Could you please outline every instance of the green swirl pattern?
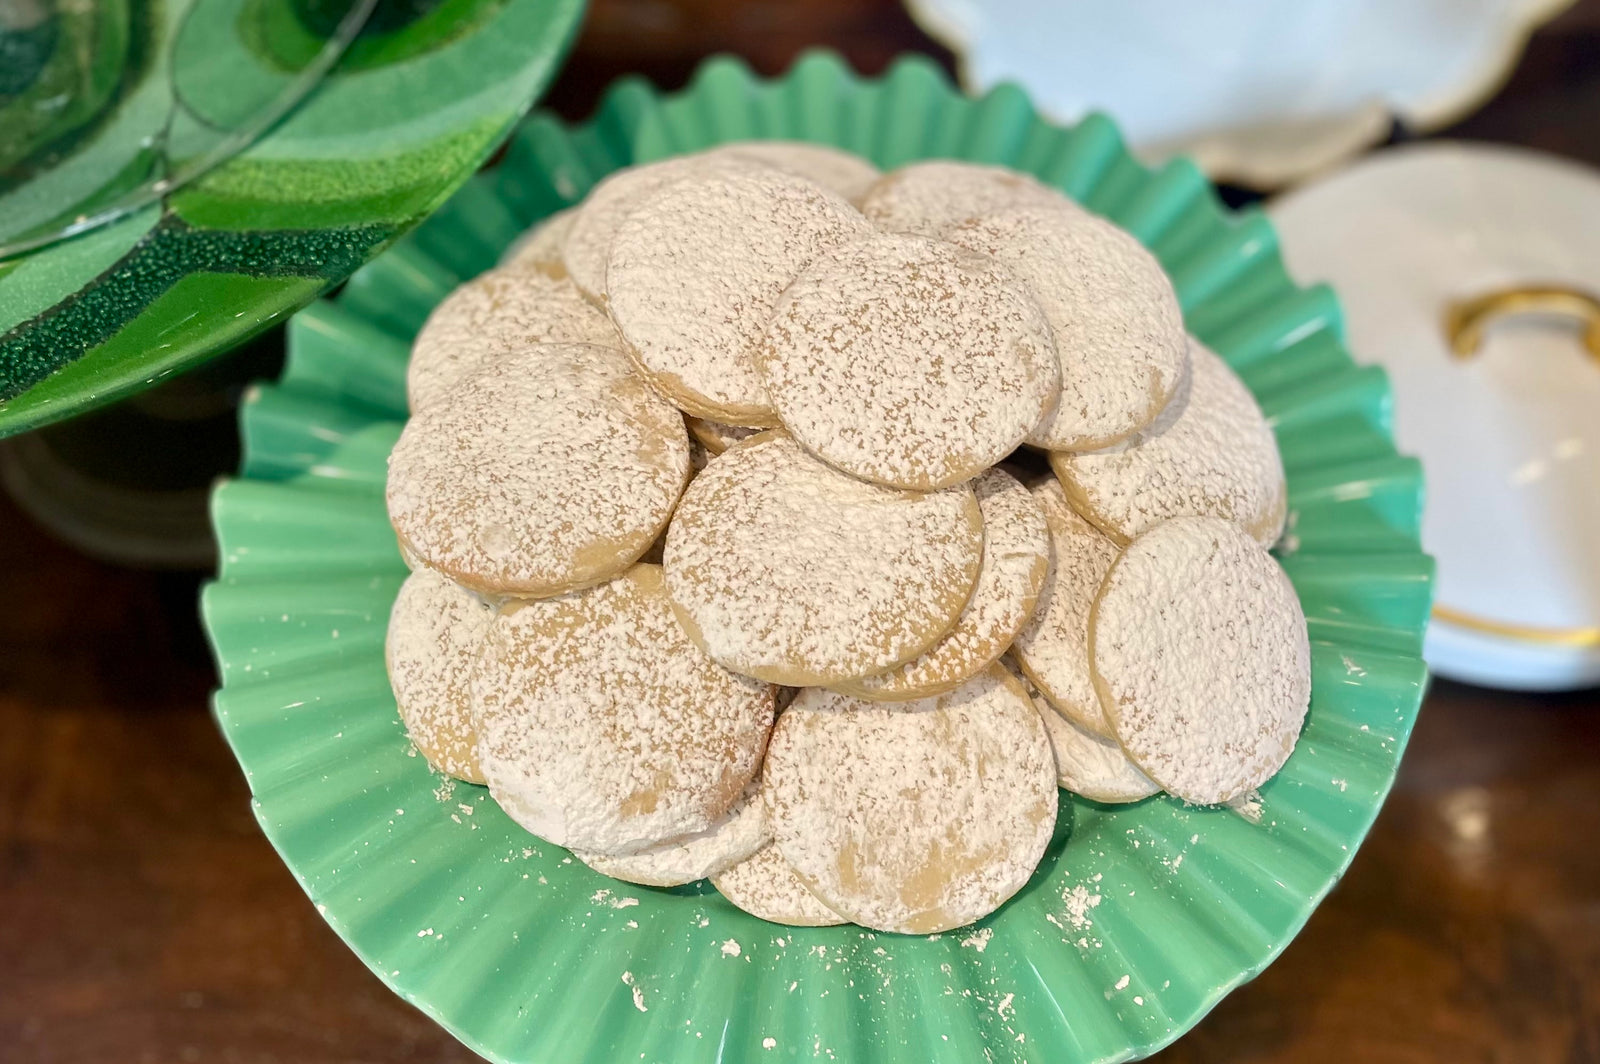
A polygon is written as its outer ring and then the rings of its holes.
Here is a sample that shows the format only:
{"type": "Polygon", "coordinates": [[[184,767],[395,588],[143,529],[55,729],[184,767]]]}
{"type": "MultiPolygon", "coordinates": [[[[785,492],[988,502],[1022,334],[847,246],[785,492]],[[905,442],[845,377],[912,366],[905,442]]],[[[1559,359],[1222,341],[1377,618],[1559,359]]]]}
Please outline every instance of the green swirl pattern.
{"type": "Polygon", "coordinates": [[[313,90],[263,136],[193,179],[163,185],[230,144],[229,137],[258,120],[263,106],[290,91],[360,0],[127,0],[56,8],[56,0],[28,0],[12,25],[0,25],[0,245],[60,227],[147,188],[161,194],[114,221],[0,262],[0,436],[18,432],[124,396],[218,353],[288,315],[349,274],[435,210],[495,148],[552,76],[581,16],[582,0],[379,0],[362,30],[313,90]],[[73,85],[72,106],[41,123],[23,123],[31,103],[73,85]]]}

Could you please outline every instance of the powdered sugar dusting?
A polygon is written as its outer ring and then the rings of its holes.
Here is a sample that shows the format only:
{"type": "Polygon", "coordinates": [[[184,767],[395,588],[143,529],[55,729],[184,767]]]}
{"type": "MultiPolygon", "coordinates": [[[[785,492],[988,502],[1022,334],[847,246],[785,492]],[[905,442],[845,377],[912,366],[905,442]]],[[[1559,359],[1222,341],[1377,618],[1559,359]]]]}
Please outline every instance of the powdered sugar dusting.
{"type": "Polygon", "coordinates": [[[559,598],[508,604],[493,621],[473,687],[483,769],[492,794],[512,818],[538,836],[559,845],[614,854],[633,852],[690,833],[705,831],[724,817],[756,772],[772,721],[772,688],[718,667],[689,642],[671,614],[658,567],[640,564],[610,583],[559,598]]]}
{"type": "Polygon", "coordinates": [[[1121,543],[1167,519],[1188,516],[1212,516],[1233,520],[1265,546],[1275,542],[1283,530],[1286,511],[1286,483],[1275,439],[1251,393],[1221,359],[1190,338],[1190,373],[1165,411],[1149,426],[1124,443],[1101,451],[1076,454],[1053,453],[1051,462],[1075,508],[1121,543]]]}
{"type": "Polygon", "coordinates": [[[462,584],[482,592],[546,595],[605,579],[640,557],[664,526],[689,474],[689,442],[679,413],[649,389],[620,352],[592,345],[564,344],[526,348],[483,365],[453,393],[451,401],[423,410],[409,420],[389,458],[387,509],[398,536],[413,555],[462,584]]]}
{"type": "Polygon", "coordinates": [[[833,910],[866,927],[906,933],[931,933],[961,926],[994,910],[1026,882],[1044,852],[1054,827],[1057,798],[1054,768],[1042,723],[1017,681],[996,665],[950,694],[888,708],[813,688],[804,691],[775,728],[763,775],[776,846],[805,884],[833,910]]]}
{"type": "Polygon", "coordinates": [[[1109,222],[1078,209],[1036,205],[994,213],[956,229],[948,238],[957,244],[994,255],[1013,270],[1036,297],[1050,325],[1060,363],[1061,398],[1055,410],[1029,437],[1030,442],[1046,448],[1080,450],[1107,446],[1149,423],[1169,401],[1184,374],[1187,354],[1182,316],[1174,289],[1158,262],[1136,239],[1109,222]]]}
{"type": "Polygon", "coordinates": [[[470,678],[491,620],[493,610],[477,596],[428,569],[413,572],[399,589],[391,612],[386,642],[386,662],[399,713],[413,743],[434,768],[470,782],[482,782],[476,751],[476,734],[470,712],[470,678]]]}
{"type": "Polygon", "coordinates": [[[736,671],[792,686],[833,682],[884,671],[920,654],[953,625],[974,587],[982,551],[982,520],[974,494],[965,486],[930,494],[907,493],[868,484],[835,471],[805,453],[789,436],[776,432],[753,437],[716,458],[690,485],[668,530],[665,563],[669,591],[689,634],[715,659],[736,671]]]}
{"type": "Polygon", "coordinates": [[[1033,205],[1058,209],[1079,210],[1069,198],[1028,175],[1000,166],[990,166],[951,160],[931,160],[909,164],[882,177],[869,189],[861,201],[862,212],[883,230],[941,237],[964,222],[1013,207],[1033,205]]]}
{"type": "Polygon", "coordinates": [[[1059,785],[1072,792],[1094,801],[1109,803],[1124,803],[1137,801],[1158,793],[1161,789],[1131,762],[1116,741],[1090,734],[1056,711],[1042,697],[1035,701],[1047,730],[1056,762],[1059,785]]]}
{"type": "Polygon", "coordinates": [[[1273,558],[1234,524],[1217,518],[1184,518],[1164,523],[1134,541],[1108,575],[1092,623],[1092,660],[1103,703],[1125,751],[1148,775],[1177,797],[1198,805],[1223,802],[1269,779],[1291,754],[1306,713],[1310,692],[1310,662],[1306,623],[1291,583],[1273,558]]]}
{"type": "Polygon", "coordinates": [[[598,302],[604,302],[608,258],[618,229],[626,218],[653,194],[673,182],[692,174],[715,173],[722,168],[737,168],[754,164],[740,160],[712,160],[700,155],[690,155],[619,170],[609,175],[592,189],[580,206],[563,244],[563,262],[572,279],[585,294],[598,302]]]}
{"type": "Polygon", "coordinates": [[[706,156],[729,155],[758,162],[794,173],[836,193],[853,203],[858,201],[881,175],[877,168],[861,157],[826,144],[774,140],[770,141],[738,141],[707,151],[706,156]]]}
{"type": "Polygon", "coordinates": [[[1062,488],[1054,478],[1044,478],[1032,488],[1033,495],[1044,510],[1053,546],[1053,565],[1040,594],[1034,614],[1017,635],[1011,655],[1054,708],[1086,731],[1107,738],[1112,737],[1090,675],[1088,631],[1090,611],[1104,577],[1120,552],[1116,545],[1071,509],[1062,488]]]}
{"type": "Polygon", "coordinates": [[[1000,657],[1032,615],[1050,566],[1050,540],[1044,512],[1028,491],[1009,473],[996,467],[977,476],[972,483],[983,519],[984,539],[981,567],[972,595],[951,631],[920,657],[892,671],[837,685],[841,692],[877,701],[928,697],[951,689],[977,674],[1000,657]]]}
{"type": "Polygon", "coordinates": [[[457,288],[434,309],[415,338],[406,377],[408,402],[413,411],[421,410],[448,396],[484,361],[537,343],[591,343],[621,349],[622,340],[603,312],[591,305],[570,281],[554,277],[532,266],[518,265],[492,270],[457,288]]]}
{"type": "Polygon", "coordinates": [[[643,202],[621,225],[612,244],[606,280],[610,313],[634,354],[659,387],[691,414],[737,424],[773,424],[771,401],[751,359],[781,293],[816,255],[866,234],[870,225],[846,200],[800,177],[753,164],[747,169],[726,169],[711,179],[688,178],[668,185],[643,202]]]}
{"type": "Polygon", "coordinates": [[[745,860],[712,877],[712,883],[735,907],[770,922],[794,926],[830,926],[844,923],[844,919],[828,908],[807,889],[775,847],[768,844],[745,860]]]}
{"type": "Polygon", "coordinates": [[[611,856],[578,850],[573,854],[598,872],[629,882],[661,887],[682,885],[713,875],[745,859],[771,840],[764,804],[759,795],[759,779],[752,781],[730,811],[720,822],[704,831],[632,854],[611,856]]]}
{"type": "Polygon", "coordinates": [[[880,234],[819,254],[780,297],[755,359],[782,422],[811,453],[856,476],[897,487],[929,491],[968,479],[1010,453],[1053,408],[1060,389],[1060,373],[1049,326],[1030,292],[1011,271],[990,257],[917,235],[880,234]]]}

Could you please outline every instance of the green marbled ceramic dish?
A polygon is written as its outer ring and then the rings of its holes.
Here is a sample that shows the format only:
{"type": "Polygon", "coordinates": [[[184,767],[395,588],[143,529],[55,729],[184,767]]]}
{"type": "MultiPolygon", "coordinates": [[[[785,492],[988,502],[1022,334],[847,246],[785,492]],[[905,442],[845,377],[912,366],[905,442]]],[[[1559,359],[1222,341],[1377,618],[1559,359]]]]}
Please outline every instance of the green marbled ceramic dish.
{"type": "Polygon", "coordinates": [[[1432,563],[1418,548],[1421,470],[1391,445],[1389,388],[1383,373],[1350,360],[1332,292],[1298,288],[1284,274],[1271,228],[1259,214],[1230,215],[1190,163],[1144,170],[1102,117],[1065,129],[1040,120],[1017,89],[966,100],[924,61],[903,61],[880,80],[858,80],[829,55],[813,55],[770,83],[726,58],[707,63],[687,91],[663,97],[637,81],[617,85],[592,122],[572,130],[541,114],[521,126],[502,165],[475,178],[439,215],[291,324],[291,361],[281,381],[255,389],[243,412],[244,470],[213,495],[222,576],[204,592],[204,613],[223,678],[216,715],[250,780],[261,824],[329,923],[387,983],[489,1059],[537,1063],[760,1060],[1109,1062],[1141,1056],[1171,1041],[1278,955],[1348,865],[1390,788],[1426,682],[1418,650],[1430,603],[1432,563]],[[786,136],[842,144],[886,167],[937,154],[1006,163],[1036,174],[1137,233],[1171,270],[1191,328],[1238,368],[1274,423],[1289,474],[1293,529],[1283,560],[1304,602],[1313,641],[1314,695],[1307,728],[1286,769],[1261,791],[1259,818],[1157,798],[1122,808],[1065,800],[1054,843],[1032,882],[996,914],[963,931],[928,938],[874,934],[854,928],[782,929],[736,911],[703,884],[666,892],[612,882],[514,826],[480,788],[444,782],[408,747],[386,680],[381,646],[391,600],[405,573],[383,510],[384,460],[405,419],[403,376],[410,337],[431,306],[461,280],[485,268],[523,227],[575,200],[612,168],[723,140],[786,136]]]}
{"type": "Polygon", "coordinates": [[[296,310],[367,261],[443,203],[501,141],[553,74],[579,21],[583,0],[179,0],[108,0],[89,5],[30,0],[42,22],[12,32],[0,19],[0,230],[0,246],[16,246],[106,212],[113,220],[0,260],[0,436],[16,433],[122,397],[225,349],[296,310]],[[32,96],[59,91],[58,80],[78,84],[86,113],[64,112],[53,127],[23,123],[32,96]],[[95,62],[76,69],[62,59],[79,35],[112,31],[79,26],[84,10],[132,35],[103,45],[95,62]],[[347,44],[339,35],[358,26],[362,32],[347,44]]]}

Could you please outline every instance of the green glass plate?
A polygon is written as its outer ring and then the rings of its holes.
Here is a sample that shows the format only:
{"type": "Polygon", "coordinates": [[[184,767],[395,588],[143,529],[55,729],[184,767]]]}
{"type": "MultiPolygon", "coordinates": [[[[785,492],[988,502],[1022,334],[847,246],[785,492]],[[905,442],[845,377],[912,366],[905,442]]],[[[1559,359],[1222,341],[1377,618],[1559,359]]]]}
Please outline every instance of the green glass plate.
{"type": "Polygon", "coordinates": [[[967,100],[923,60],[900,61],[881,80],[859,80],[830,55],[810,55],[780,80],[760,81],[731,59],[710,60],[685,92],[663,97],[635,80],[618,84],[591,123],[570,129],[541,114],[522,124],[502,165],[475,178],[441,213],[291,324],[291,360],[281,381],[254,389],[243,411],[244,471],[215,491],[212,510],[224,561],[202,604],[223,680],[215,712],[251,782],[259,821],[329,923],[385,982],[491,1060],[535,1062],[830,1060],[1099,1062],[1131,1059],[1170,1042],[1279,953],[1346,868],[1390,788],[1426,682],[1419,651],[1431,599],[1432,563],[1418,548],[1421,470],[1391,444],[1389,386],[1381,370],[1355,365],[1345,350],[1338,306],[1327,288],[1297,288],[1286,276],[1265,218],[1227,212],[1188,161],[1149,172],[1127,155],[1111,122],[1096,116],[1068,129],[1043,122],[1016,88],[967,100]],[[482,790],[434,776],[406,741],[386,679],[382,651],[387,613],[405,572],[383,510],[384,461],[405,419],[403,377],[410,337],[431,306],[461,280],[486,267],[524,226],[580,197],[599,177],[626,163],[744,137],[792,137],[844,145],[886,166],[938,155],[1006,163],[1034,173],[1126,226],[1154,249],[1174,277],[1190,327],[1240,371],[1273,421],[1288,470],[1292,516],[1283,561],[1303,600],[1313,642],[1314,699],[1298,750],[1252,809],[1190,808],[1162,796],[1123,808],[1066,799],[1049,853],[1028,886],[997,913],[965,930],[928,937],[883,936],[855,928],[785,929],[739,913],[703,883],[671,891],[630,886],[603,877],[513,825],[482,790]]]}
{"type": "MultiPolygon", "coordinates": [[[[236,148],[232,134],[251,131],[270,101],[292,91],[342,30],[371,0],[118,0],[122,8],[175,12],[152,61],[135,63],[128,47],[105,45],[106,54],[126,60],[125,88],[86,86],[83,97],[108,117],[64,114],[56,127],[24,130],[33,140],[0,157],[0,243],[73,226],[104,211],[115,219],[0,261],[0,437],[19,432],[119,398],[226,349],[296,310],[381,251],[443,203],[498,145],[550,79],[578,24],[584,0],[380,0],[338,60],[290,112],[248,146],[205,170],[210,151],[236,148]],[[121,209],[151,189],[161,193],[136,209],[121,209]],[[31,180],[30,157],[49,170],[31,180]],[[231,92],[206,87],[219,79],[231,92]]],[[[0,74],[0,132],[20,130],[9,113],[60,80],[85,75],[44,61],[49,52],[0,26],[0,53],[35,57],[0,74]]],[[[116,3],[89,5],[109,20],[116,3]]]]}

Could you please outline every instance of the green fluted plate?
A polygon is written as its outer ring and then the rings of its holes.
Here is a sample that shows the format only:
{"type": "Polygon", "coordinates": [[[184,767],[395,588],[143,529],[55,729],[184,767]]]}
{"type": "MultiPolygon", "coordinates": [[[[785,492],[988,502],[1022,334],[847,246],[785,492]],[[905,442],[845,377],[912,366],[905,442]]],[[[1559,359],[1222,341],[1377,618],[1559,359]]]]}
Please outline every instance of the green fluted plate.
{"type": "Polygon", "coordinates": [[[923,60],[900,61],[882,80],[857,80],[831,55],[811,55],[778,81],[760,82],[735,60],[709,61],[685,92],[663,97],[637,81],[618,84],[591,123],[571,130],[540,114],[521,125],[501,166],[477,177],[437,216],[355,276],[337,301],[316,303],[291,323],[291,361],[281,381],[254,389],[244,410],[245,468],[213,496],[223,567],[202,605],[223,678],[215,712],[250,780],[259,821],[329,923],[389,985],[491,1060],[537,1062],[708,1061],[1117,1061],[1143,1055],[1173,1040],[1279,953],[1346,868],[1390,788],[1426,682],[1418,652],[1431,598],[1432,563],[1418,548],[1421,471],[1390,442],[1390,390],[1381,369],[1357,366],[1345,350],[1338,306],[1327,288],[1298,289],[1286,276],[1265,218],[1228,213],[1187,161],[1151,173],[1127,155],[1111,122],[1095,116],[1070,129],[1047,124],[1012,87],[969,101],[923,60]],[[603,877],[512,824],[480,788],[443,781],[408,747],[385,676],[382,647],[389,605],[405,573],[383,510],[384,459],[402,427],[408,340],[431,306],[460,281],[487,267],[522,227],[573,201],[615,167],[731,139],[786,136],[844,145],[887,167],[937,154],[1005,163],[1034,173],[1127,227],[1153,248],[1174,277],[1190,327],[1240,371],[1273,421],[1289,475],[1292,531],[1282,559],[1304,602],[1313,642],[1314,692],[1306,732],[1282,773],[1261,790],[1258,816],[1157,798],[1122,808],[1066,799],[1049,854],[1028,886],[997,913],[968,929],[929,938],[769,925],[735,910],[704,884],[669,891],[630,886],[603,877]]]}
{"type": "Polygon", "coordinates": [[[0,89],[0,247],[25,249],[0,260],[0,437],[45,424],[129,394],[223,350],[298,309],[381,251],[444,202],[499,144],[551,77],[578,24],[584,0],[194,0],[97,0],[93,5],[37,0],[42,22],[25,36],[1,24],[0,89]],[[143,13],[158,27],[143,45],[111,39],[83,70],[72,68],[74,19],[135,20],[143,13]],[[62,86],[95,75],[79,89],[83,113],[64,111],[55,127],[22,123],[34,94],[64,98],[62,86]],[[27,250],[38,237],[81,227],[86,231],[27,250]],[[260,121],[276,118],[279,99],[295,106],[262,134],[260,121]],[[338,34],[362,28],[348,46],[338,34]]]}

